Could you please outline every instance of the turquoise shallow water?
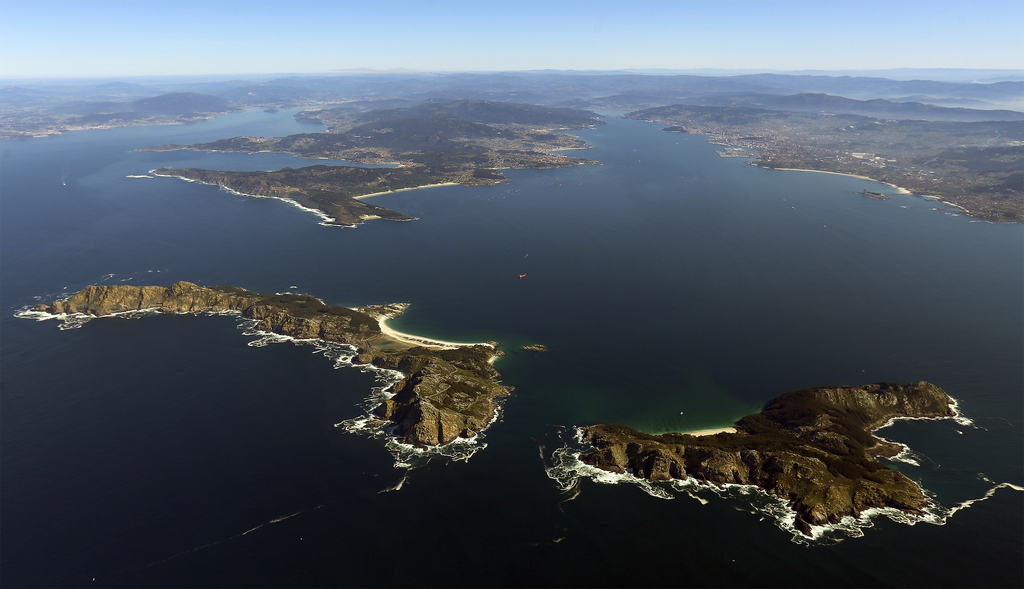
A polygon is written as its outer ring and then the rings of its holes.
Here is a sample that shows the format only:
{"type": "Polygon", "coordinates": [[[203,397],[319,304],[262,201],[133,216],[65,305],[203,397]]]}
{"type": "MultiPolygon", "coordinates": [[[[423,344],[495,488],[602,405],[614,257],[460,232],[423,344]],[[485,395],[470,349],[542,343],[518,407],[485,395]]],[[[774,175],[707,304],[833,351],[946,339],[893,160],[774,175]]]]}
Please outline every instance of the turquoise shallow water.
{"type": "Polygon", "coordinates": [[[928,380],[947,388],[977,427],[947,422],[900,422],[882,433],[912,446],[921,466],[897,465],[948,509],[979,498],[1001,483],[1023,486],[1024,239],[1021,226],[977,222],[877,183],[833,175],[767,171],[718,156],[702,138],[660,132],[658,126],[608,117],[609,125],[580,133],[595,149],[577,153],[603,165],[541,171],[508,171],[509,183],[486,187],[439,187],[378,197],[373,202],[419,218],[412,223],[371,222],[355,229],[318,226],[316,217],[277,200],[252,199],[168,178],[126,178],[160,166],[256,169],[301,165],[304,160],[273,154],[135,153],[138,146],[316,130],[293,122],[289,113],[248,112],[189,127],[153,127],[90,132],[0,146],[0,263],[2,395],[2,580],[4,585],[181,585],[1008,585],[1021,578],[1021,493],[1005,487],[938,524],[905,525],[879,517],[862,537],[804,547],[756,510],[757,498],[678,494],[667,502],[632,486],[580,481],[577,495],[562,493],[546,472],[576,425],[612,421],[654,432],[724,426],[782,392],[811,385],[928,380]],[[74,331],[13,317],[20,308],[98,283],[168,284],[177,280],[314,294],[333,304],[412,303],[396,328],[440,339],[501,342],[508,353],[496,365],[516,391],[469,461],[436,458],[407,473],[376,440],[346,433],[333,425],[359,415],[374,375],[342,368],[310,347],[285,344],[254,347],[230,317],[155,317],[93,321],[74,331]],[[853,194],[864,188],[893,195],[885,202],[853,194]],[[547,354],[522,352],[519,345],[546,343],[547,354]]]}

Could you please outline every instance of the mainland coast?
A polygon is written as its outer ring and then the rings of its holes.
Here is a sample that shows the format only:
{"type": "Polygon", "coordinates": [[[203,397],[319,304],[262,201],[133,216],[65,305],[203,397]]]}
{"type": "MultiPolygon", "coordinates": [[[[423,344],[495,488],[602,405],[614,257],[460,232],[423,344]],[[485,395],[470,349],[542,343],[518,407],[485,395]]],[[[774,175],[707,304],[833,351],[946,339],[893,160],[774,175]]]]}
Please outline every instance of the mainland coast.
{"type": "MultiPolygon", "coordinates": [[[[899,194],[913,194],[910,190],[887,182],[883,182],[867,176],[832,171],[808,169],[788,168],[782,168],[762,166],[758,166],[764,169],[786,171],[811,172],[845,176],[881,183],[897,189],[899,194]]],[[[757,165],[755,162],[753,165],[757,165]]]]}
{"type": "MultiPolygon", "coordinates": [[[[809,169],[787,168],[780,168],[758,165],[756,162],[752,164],[764,169],[785,171],[812,172],[845,176],[876,182],[896,188],[899,194],[914,194],[909,190],[891,183],[882,181],[866,176],[847,173],[809,169]]],[[[957,208],[961,210],[966,214],[970,214],[970,211],[965,207],[955,203],[940,199],[940,197],[921,195],[923,199],[936,200],[943,204],[957,208]]]]}

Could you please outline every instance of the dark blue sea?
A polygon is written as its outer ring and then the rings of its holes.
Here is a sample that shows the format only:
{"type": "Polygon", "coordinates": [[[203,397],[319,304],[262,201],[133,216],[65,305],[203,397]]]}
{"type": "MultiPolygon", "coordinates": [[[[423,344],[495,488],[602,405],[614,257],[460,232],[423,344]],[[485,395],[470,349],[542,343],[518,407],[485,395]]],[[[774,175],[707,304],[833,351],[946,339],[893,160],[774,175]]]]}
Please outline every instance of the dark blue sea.
{"type": "Polygon", "coordinates": [[[578,132],[594,149],[569,152],[602,164],[544,171],[511,170],[506,184],[481,187],[437,187],[376,197],[372,202],[417,217],[413,222],[372,221],[353,229],[321,226],[318,217],[280,200],[250,198],[171,178],[133,178],[160,166],[250,170],[320,164],[286,155],[132,151],[145,145],[318,131],[281,113],[249,111],[198,124],[85,131],[0,146],[0,585],[22,586],[1020,586],[1024,573],[1024,228],[976,221],[951,208],[861,178],[765,170],[719,155],[702,137],[673,134],[608,113],[606,127],[578,132]],[[933,381],[955,397],[968,421],[901,421],[878,433],[908,445],[907,461],[891,463],[925,488],[937,505],[927,522],[883,514],[803,540],[786,528],[784,509],[756,492],[644,486],[590,476],[571,465],[575,426],[614,421],[654,433],[726,426],[789,389],[859,383],[933,381]],[[33,305],[65,297],[90,284],[171,284],[177,280],[315,295],[330,304],[411,303],[395,328],[448,341],[499,341],[507,354],[495,364],[514,393],[471,453],[399,456],[381,440],[335,426],[361,416],[383,376],[344,365],[338,350],[287,342],[266,344],[235,316],[107,317],[72,326],[17,316],[33,305]],[[893,196],[884,202],[855,194],[865,189],[893,196]],[[533,342],[547,345],[547,354],[518,349],[533,342]]]}

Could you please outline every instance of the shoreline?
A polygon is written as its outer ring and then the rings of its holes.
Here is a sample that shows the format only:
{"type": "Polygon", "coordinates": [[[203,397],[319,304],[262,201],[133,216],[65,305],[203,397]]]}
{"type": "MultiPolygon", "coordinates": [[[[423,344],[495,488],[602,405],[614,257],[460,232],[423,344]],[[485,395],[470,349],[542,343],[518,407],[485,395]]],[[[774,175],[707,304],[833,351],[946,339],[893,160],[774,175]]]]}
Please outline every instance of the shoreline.
{"type": "Polygon", "coordinates": [[[912,192],[902,187],[890,183],[884,182],[865,176],[853,174],[821,170],[786,168],[775,168],[763,167],[763,169],[773,170],[805,172],[812,172],[830,174],[851,177],[875,182],[889,186],[897,189],[900,194],[913,194],[912,192]]]}
{"type": "Polygon", "coordinates": [[[443,183],[431,184],[419,186],[374,193],[351,197],[354,199],[360,200],[361,199],[400,192],[432,187],[445,186],[455,186],[460,184],[456,182],[447,182],[443,183]]]}
{"type": "Polygon", "coordinates": [[[729,433],[734,434],[739,432],[732,425],[727,427],[706,429],[690,431],[680,433],[697,437],[717,434],[720,433],[729,433]]]}
{"type": "Polygon", "coordinates": [[[452,342],[417,336],[398,331],[386,325],[386,322],[392,317],[380,316],[377,319],[380,330],[385,337],[394,341],[415,346],[420,346],[432,349],[456,349],[462,347],[470,347],[480,345],[485,345],[494,348],[493,344],[488,342],[468,343],[452,342]]]}
{"type": "Polygon", "coordinates": [[[209,186],[215,186],[232,194],[245,197],[275,199],[292,205],[305,212],[311,213],[317,216],[321,219],[321,225],[329,226],[354,227],[359,224],[364,220],[371,218],[380,218],[373,216],[365,216],[361,218],[360,223],[352,224],[339,223],[335,218],[331,217],[325,212],[319,209],[308,207],[289,197],[253,194],[240,192],[226,186],[216,183],[211,183],[182,176],[177,175],[159,174],[154,169],[149,171],[153,178],[170,178],[177,179],[188,182],[201,184],[209,186]]]}

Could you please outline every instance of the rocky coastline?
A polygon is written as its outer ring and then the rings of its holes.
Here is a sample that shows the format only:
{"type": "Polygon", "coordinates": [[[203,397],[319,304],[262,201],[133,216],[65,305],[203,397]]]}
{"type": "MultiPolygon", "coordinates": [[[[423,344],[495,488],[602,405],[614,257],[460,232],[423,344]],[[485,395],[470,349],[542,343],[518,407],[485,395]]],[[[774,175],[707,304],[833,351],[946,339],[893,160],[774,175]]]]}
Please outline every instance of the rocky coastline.
{"type": "Polygon", "coordinates": [[[796,515],[794,524],[801,533],[812,536],[812,527],[839,523],[846,517],[858,518],[867,509],[894,508],[912,514],[922,515],[930,503],[920,487],[906,476],[878,462],[877,456],[895,456],[902,447],[875,437],[872,432],[895,418],[943,418],[955,416],[955,402],[938,386],[925,382],[907,384],[879,383],[861,386],[817,387],[790,392],[769,401],[762,412],[742,418],[735,424],[736,432],[697,437],[681,433],[646,434],[622,425],[598,425],[582,428],[580,438],[594,449],[580,456],[581,462],[608,471],[654,481],[685,480],[692,476],[703,483],[720,486],[727,484],[752,485],[784,500],[796,515]]]}
{"type": "Polygon", "coordinates": [[[99,317],[135,311],[152,310],[168,313],[237,312],[244,318],[257,321],[255,330],[302,339],[317,339],[353,346],[358,353],[353,362],[400,371],[404,376],[391,390],[392,395],[372,412],[381,418],[370,427],[393,427],[391,433],[399,442],[419,447],[440,446],[462,438],[473,438],[497,417],[499,399],[508,395],[512,389],[497,382],[500,375],[492,366],[494,359],[502,354],[495,343],[459,345],[444,349],[410,345],[391,339],[381,331],[379,319],[395,317],[405,308],[401,304],[352,309],[339,306],[328,306],[318,299],[305,295],[256,293],[233,286],[202,287],[188,282],[178,282],[169,287],[112,285],[86,287],[66,300],[36,306],[32,311],[56,315],[84,314],[99,317]]]}

